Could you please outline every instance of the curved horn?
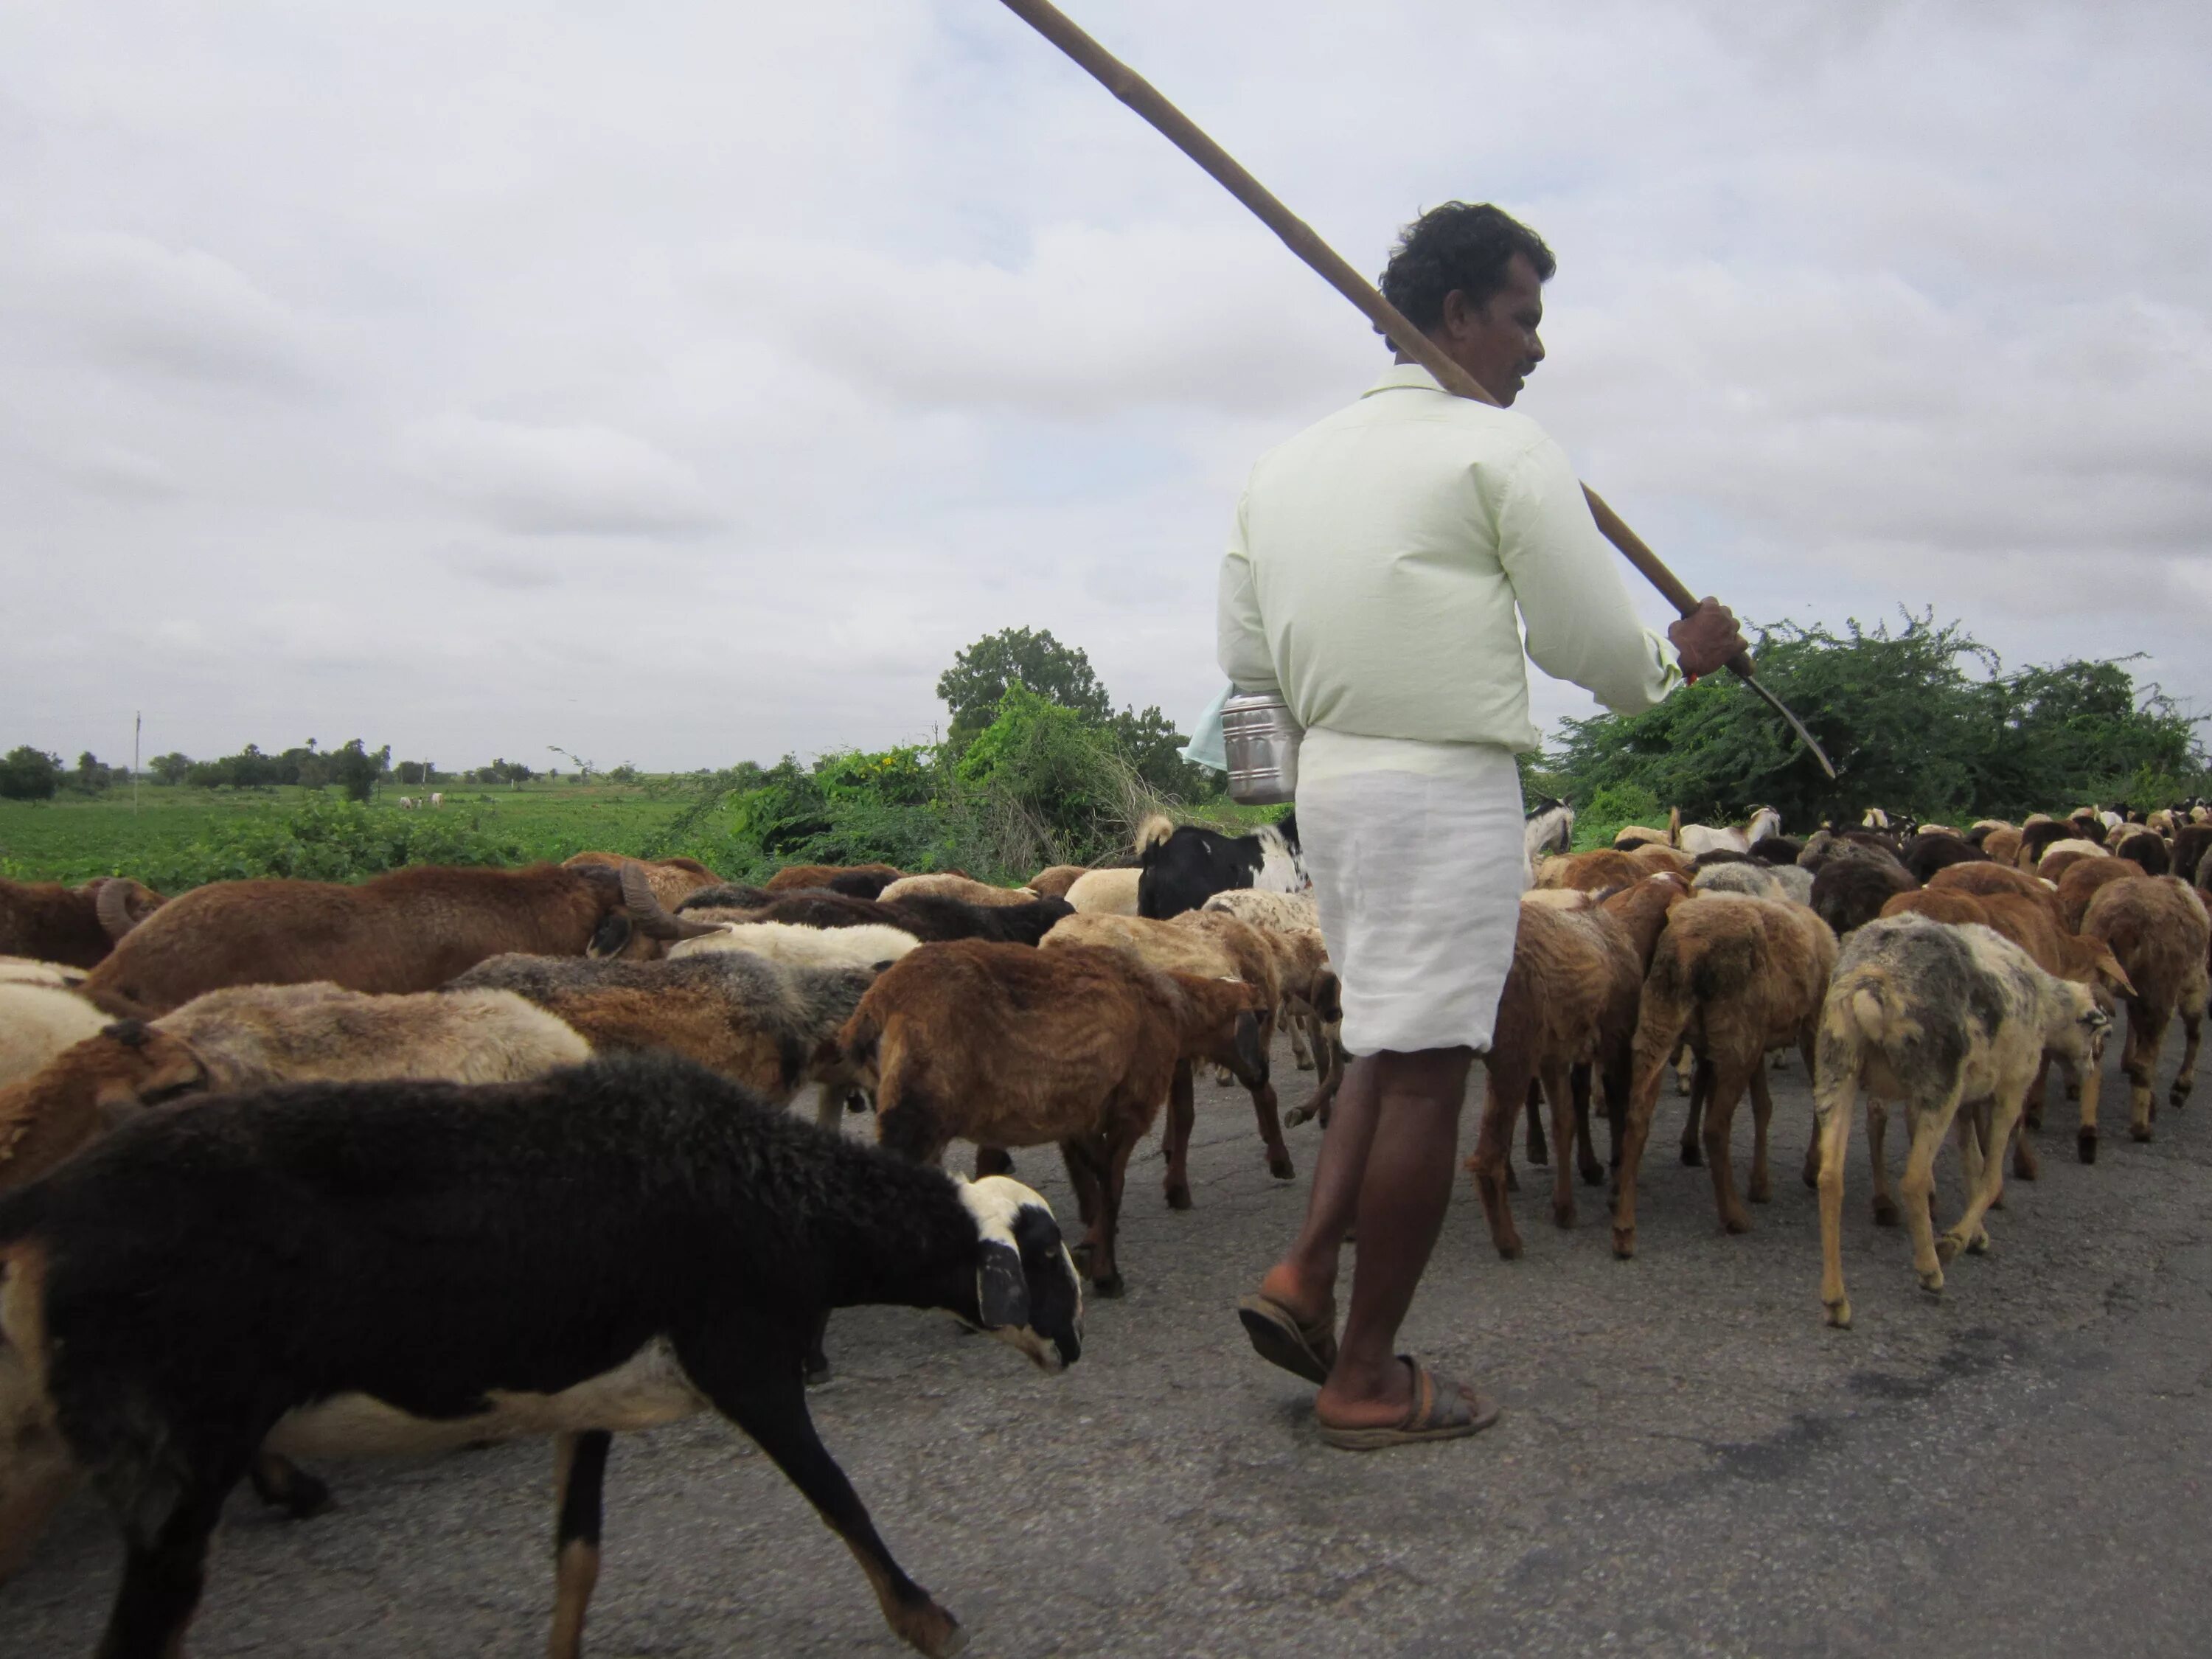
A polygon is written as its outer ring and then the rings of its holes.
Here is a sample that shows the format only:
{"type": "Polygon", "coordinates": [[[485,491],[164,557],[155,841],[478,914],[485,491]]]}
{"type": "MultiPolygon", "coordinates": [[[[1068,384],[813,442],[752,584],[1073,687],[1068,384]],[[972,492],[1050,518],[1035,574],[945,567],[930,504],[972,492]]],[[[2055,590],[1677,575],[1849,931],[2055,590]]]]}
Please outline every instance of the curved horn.
{"type": "Polygon", "coordinates": [[[720,924],[696,921],[669,914],[653,892],[641,864],[625,860],[621,868],[620,879],[624,904],[637,927],[649,938],[663,940],[690,939],[723,931],[720,924]]]}
{"type": "Polygon", "coordinates": [[[130,908],[130,901],[138,884],[127,878],[113,878],[101,881],[94,895],[95,914],[103,928],[112,939],[119,940],[137,925],[139,919],[130,908]]]}

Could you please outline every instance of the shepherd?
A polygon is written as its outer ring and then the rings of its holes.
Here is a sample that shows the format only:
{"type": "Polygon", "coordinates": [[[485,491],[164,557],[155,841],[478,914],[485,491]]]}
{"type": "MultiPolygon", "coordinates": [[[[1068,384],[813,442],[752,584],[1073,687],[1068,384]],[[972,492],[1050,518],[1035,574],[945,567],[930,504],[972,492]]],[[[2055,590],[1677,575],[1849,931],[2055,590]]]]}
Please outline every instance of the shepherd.
{"type": "Polygon", "coordinates": [[[1319,1385],[1316,1418],[1328,1444],[1358,1450],[1472,1435],[1497,1420],[1498,1406],[1472,1388],[1396,1353],[1395,1339],[1438,1234],[1452,1188],[1460,1116],[1473,1060],[1486,1053],[1513,952],[1522,877],[1522,799],[1515,755],[1536,749],[1522,653],[1586,690],[1616,714],[1638,714],[1747,649],[1732,611],[1707,597],[1660,638],[1642,627],[1565,453],[1534,422],[1508,409],[1546,354],[1538,332],[1554,258],[1539,235],[1493,205],[1450,202],[1404,229],[1381,283],[1386,298],[1497,402],[1453,396],[1405,352],[1361,398],[1261,458],[1249,475],[1219,575],[1218,664],[1238,690],[1280,694],[1304,731],[1296,809],[1326,944],[1343,980],[1343,1042],[1353,1057],[1322,1142],[1302,1231],[1238,1312],[1261,1356],[1319,1385]],[[1334,1294],[1341,1243],[1356,1224],[1358,1254],[1347,1316],[1338,1335],[1334,1294]]]}

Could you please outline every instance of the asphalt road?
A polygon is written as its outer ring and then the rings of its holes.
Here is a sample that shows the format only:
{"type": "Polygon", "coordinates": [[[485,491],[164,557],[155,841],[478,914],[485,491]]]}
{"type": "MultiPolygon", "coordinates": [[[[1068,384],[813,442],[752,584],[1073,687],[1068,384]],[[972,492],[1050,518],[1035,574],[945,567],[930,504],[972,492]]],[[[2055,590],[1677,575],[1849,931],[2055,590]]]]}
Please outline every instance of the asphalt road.
{"type": "MultiPolygon", "coordinates": [[[[1501,1263],[1465,1180],[1406,1334],[1411,1346],[1502,1396],[1505,1419],[1472,1442],[1356,1455],[1318,1442],[1304,1386],[1252,1357],[1231,1310],[1296,1225],[1316,1130],[1291,1132],[1300,1180],[1270,1179],[1243,1097],[1202,1085],[1191,1212],[1164,1208],[1155,1158],[1134,1164],[1121,1257],[1131,1293],[1090,1308],[1086,1358],[1056,1378],[939,1317],[875,1309],[838,1316],[828,1347],[839,1376],[813,1396],[815,1417],[901,1562],[964,1622],[977,1656],[1697,1654],[2185,1655],[2212,1644],[2212,1577],[2200,1577],[2212,1381],[2212,1096],[2137,1146],[2124,1135],[2124,1087],[2108,1056],[2103,1161],[2080,1167],[2055,1102],[2039,1183],[2010,1185],[1989,1257],[1957,1260],[1940,1297],[1918,1290],[1904,1234],[1871,1224],[1862,1133],[1854,1135],[1844,1251],[1856,1328],[1822,1327],[1814,1200],[1795,1176],[1810,1121],[1798,1062],[1775,1076],[1777,1194],[1744,1237],[1717,1231],[1705,1173],[1675,1163],[1671,1094],[1644,1173],[1638,1260],[1612,1258],[1600,1193],[1584,1191],[1581,1226],[1555,1231],[1540,1180],[1516,1197],[1527,1256],[1501,1263]]],[[[527,1443],[419,1463],[328,1467],[340,1508],[295,1523],[235,1499],[191,1642],[195,1655],[537,1655],[550,1608],[550,1451],[527,1443]]],[[[617,1441],[608,1482],[607,1553],[590,1630],[596,1656],[895,1654],[858,1568],[775,1471],[735,1431],[708,1418],[617,1441]]],[[[88,1653],[113,1583],[117,1549],[100,1510],[81,1496],[0,1599],[0,1656],[88,1653]]],[[[1056,1154],[1022,1153],[1019,1170],[1073,1222],[1056,1154]]],[[[1955,1160],[1945,1154],[1938,1216],[1957,1209],[1955,1160]]],[[[1309,1091],[1280,1054],[1287,1103],[1309,1091]]],[[[1738,1115],[1739,1178],[1747,1160],[1748,1110],[1738,1115]]]]}

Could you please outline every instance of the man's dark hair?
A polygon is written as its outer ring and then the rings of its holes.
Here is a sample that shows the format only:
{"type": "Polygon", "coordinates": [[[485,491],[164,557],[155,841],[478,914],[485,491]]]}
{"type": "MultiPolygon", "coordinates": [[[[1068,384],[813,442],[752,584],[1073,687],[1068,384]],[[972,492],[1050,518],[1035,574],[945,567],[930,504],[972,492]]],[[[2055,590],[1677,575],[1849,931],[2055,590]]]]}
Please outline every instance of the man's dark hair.
{"type": "Polygon", "coordinates": [[[1550,279],[1556,269],[1556,259],[1539,235],[1493,205],[1450,202],[1426,210],[1401,232],[1379,285],[1386,298],[1425,333],[1442,322],[1445,298],[1455,289],[1462,290],[1472,306],[1484,306],[1505,287],[1510,261],[1516,253],[1527,258],[1540,282],[1550,279]]]}

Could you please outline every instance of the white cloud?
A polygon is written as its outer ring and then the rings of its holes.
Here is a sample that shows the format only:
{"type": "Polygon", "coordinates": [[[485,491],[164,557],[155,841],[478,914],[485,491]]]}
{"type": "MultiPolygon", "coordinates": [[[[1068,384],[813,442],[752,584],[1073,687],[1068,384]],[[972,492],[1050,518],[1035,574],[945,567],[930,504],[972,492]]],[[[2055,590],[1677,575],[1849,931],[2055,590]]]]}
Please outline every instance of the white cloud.
{"type": "Polygon", "coordinates": [[[526,534],[690,536],[714,528],[722,521],[702,484],[690,469],[639,438],[596,424],[531,427],[452,412],[422,423],[407,433],[402,449],[407,465],[433,488],[499,527],[526,534]]]}
{"type": "MultiPolygon", "coordinates": [[[[1187,161],[1000,9],[830,1],[773,13],[673,0],[641,15],[523,7],[237,8],[225,29],[151,0],[0,11],[0,577],[20,647],[0,656],[1,742],[96,749],[143,702],[161,749],[361,736],[456,761],[563,745],[667,767],[927,735],[937,670],[988,629],[1040,625],[1085,647],[1117,699],[1194,711],[1212,690],[1212,573],[1240,481],[1257,453],[1353,394],[1384,361],[1365,325],[1187,161]]],[[[1522,403],[1688,580],[1755,617],[1874,620],[1934,604],[2017,660],[2146,649],[2169,690],[2212,700],[2201,636],[2212,612],[2212,10],[2166,0],[2106,9],[1605,0],[1565,10],[1404,0],[1369,7],[1094,0],[1079,13],[1366,272],[1415,208],[1452,196],[1496,198],[1537,224],[1559,252],[1544,366],[1522,403]]],[[[1588,706],[1547,684],[1540,712],[1588,706]]]]}

